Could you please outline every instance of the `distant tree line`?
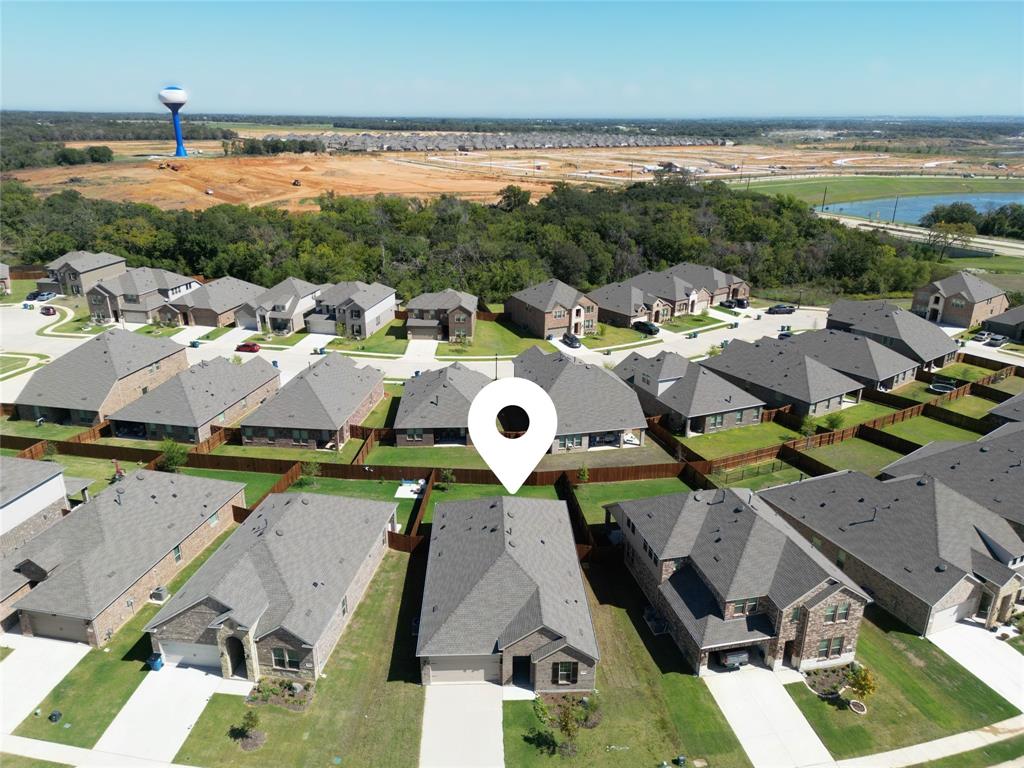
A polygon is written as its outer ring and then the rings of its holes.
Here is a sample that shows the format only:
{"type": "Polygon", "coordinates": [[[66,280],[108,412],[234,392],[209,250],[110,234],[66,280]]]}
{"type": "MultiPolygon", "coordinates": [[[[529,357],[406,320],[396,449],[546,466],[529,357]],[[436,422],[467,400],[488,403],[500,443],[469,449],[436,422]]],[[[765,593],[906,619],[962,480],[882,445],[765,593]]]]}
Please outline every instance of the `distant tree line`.
{"type": "Polygon", "coordinates": [[[0,215],[0,244],[6,257],[39,264],[75,248],[124,254],[130,266],[150,265],[213,278],[227,274],[267,286],[289,275],[320,283],[358,279],[392,284],[405,297],[450,287],[471,291],[486,300],[497,300],[552,275],[583,290],[686,260],[707,264],[740,275],[762,290],[792,285],[820,285],[835,293],[870,294],[908,291],[953,270],[934,263],[935,253],[925,245],[852,229],[814,215],[808,205],[795,199],[734,190],[719,182],[692,184],[670,176],[653,183],[591,190],[562,184],[533,205],[527,192],[511,185],[493,206],[445,196],[429,201],[380,195],[370,199],[322,195],[318,211],[292,213],[275,208],[222,205],[199,211],[165,211],[149,205],[89,199],[70,189],[42,198],[17,181],[3,181],[0,215]]]}
{"type": "Polygon", "coordinates": [[[920,225],[934,229],[940,225],[960,225],[966,233],[1020,239],[1024,239],[1024,205],[1016,203],[1007,204],[984,212],[978,211],[972,204],[965,202],[955,202],[948,205],[938,205],[920,219],[920,225]]]}
{"type": "Polygon", "coordinates": [[[325,152],[325,147],[321,141],[310,139],[293,140],[245,138],[225,142],[226,154],[241,155],[270,155],[284,153],[325,152]]]}

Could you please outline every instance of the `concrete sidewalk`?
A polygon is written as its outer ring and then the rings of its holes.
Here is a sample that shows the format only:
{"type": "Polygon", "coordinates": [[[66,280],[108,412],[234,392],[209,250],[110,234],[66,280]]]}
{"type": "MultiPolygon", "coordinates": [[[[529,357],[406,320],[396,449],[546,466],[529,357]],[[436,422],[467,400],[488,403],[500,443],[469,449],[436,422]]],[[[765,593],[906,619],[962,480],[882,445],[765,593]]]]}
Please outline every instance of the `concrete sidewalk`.
{"type": "Polygon", "coordinates": [[[191,768],[187,766],[160,761],[79,748],[43,741],[8,735],[1,735],[0,740],[0,753],[12,754],[57,764],[78,766],[82,768],[191,768]]]}

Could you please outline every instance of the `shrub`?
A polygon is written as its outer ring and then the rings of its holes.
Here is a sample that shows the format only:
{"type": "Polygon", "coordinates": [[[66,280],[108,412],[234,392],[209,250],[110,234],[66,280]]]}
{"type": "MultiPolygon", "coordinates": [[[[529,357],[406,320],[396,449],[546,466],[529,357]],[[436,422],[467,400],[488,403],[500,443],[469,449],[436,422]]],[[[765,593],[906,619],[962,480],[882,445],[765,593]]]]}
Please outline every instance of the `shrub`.
{"type": "Polygon", "coordinates": [[[860,699],[864,699],[875,692],[877,688],[877,684],[871,672],[865,667],[858,665],[847,674],[846,679],[847,687],[860,699]]]}
{"type": "Polygon", "coordinates": [[[835,431],[841,429],[843,424],[844,418],[842,413],[834,412],[827,415],[824,421],[826,427],[831,431],[835,431]]]}
{"type": "Polygon", "coordinates": [[[799,432],[805,436],[810,436],[816,433],[816,426],[813,420],[810,416],[805,416],[801,422],[799,432]]]}
{"type": "Polygon", "coordinates": [[[160,449],[162,453],[158,466],[161,471],[173,473],[178,471],[179,468],[184,465],[188,457],[188,447],[169,438],[166,438],[162,441],[160,449]]]}

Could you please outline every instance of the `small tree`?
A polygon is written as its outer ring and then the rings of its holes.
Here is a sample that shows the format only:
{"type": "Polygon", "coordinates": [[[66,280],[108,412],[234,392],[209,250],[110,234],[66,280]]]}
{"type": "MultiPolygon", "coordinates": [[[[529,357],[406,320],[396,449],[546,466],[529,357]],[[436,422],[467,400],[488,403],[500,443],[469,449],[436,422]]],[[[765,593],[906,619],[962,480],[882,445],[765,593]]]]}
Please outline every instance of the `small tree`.
{"type": "Polygon", "coordinates": [[[577,479],[579,484],[585,484],[589,482],[589,469],[584,463],[578,470],[577,475],[577,479]]]}
{"type": "Polygon", "coordinates": [[[260,721],[258,713],[252,709],[247,710],[242,719],[240,729],[246,737],[251,736],[259,727],[260,721]]]}
{"type": "Polygon", "coordinates": [[[188,454],[188,447],[169,438],[165,438],[161,444],[161,448],[162,456],[159,463],[159,467],[161,471],[174,473],[187,462],[188,454]]]}
{"type": "Polygon", "coordinates": [[[570,696],[566,696],[559,702],[554,719],[555,725],[564,738],[564,742],[559,745],[559,752],[564,756],[571,756],[576,754],[576,741],[581,724],[585,717],[585,712],[579,699],[570,696]]]}
{"type": "Polygon", "coordinates": [[[838,412],[834,412],[827,415],[825,422],[826,427],[831,431],[835,431],[841,429],[843,422],[843,415],[838,412]]]}
{"type": "Polygon", "coordinates": [[[861,700],[866,698],[872,694],[877,690],[877,684],[873,675],[866,667],[858,665],[846,674],[846,683],[850,690],[861,700]]]}
{"type": "Polygon", "coordinates": [[[315,487],[316,483],[322,472],[320,463],[312,459],[311,461],[303,462],[301,466],[301,477],[303,486],[310,487],[315,487]]]}
{"type": "Polygon", "coordinates": [[[44,445],[43,454],[43,461],[55,461],[58,453],[56,446],[51,441],[46,441],[44,445]]]}
{"type": "Polygon", "coordinates": [[[231,363],[235,365],[242,365],[242,359],[239,354],[234,354],[231,359],[231,363]]]}
{"type": "Polygon", "coordinates": [[[447,488],[453,486],[456,481],[455,471],[451,468],[446,467],[441,469],[440,474],[440,482],[447,488]]]}
{"type": "Polygon", "coordinates": [[[815,434],[816,426],[813,419],[808,415],[803,418],[800,425],[800,433],[805,436],[809,436],[815,434]]]}
{"type": "Polygon", "coordinates": [[[714,357],[720,355],[723,349],[718,345],[712,345],[707,352],[707,357],[714,357]]]}

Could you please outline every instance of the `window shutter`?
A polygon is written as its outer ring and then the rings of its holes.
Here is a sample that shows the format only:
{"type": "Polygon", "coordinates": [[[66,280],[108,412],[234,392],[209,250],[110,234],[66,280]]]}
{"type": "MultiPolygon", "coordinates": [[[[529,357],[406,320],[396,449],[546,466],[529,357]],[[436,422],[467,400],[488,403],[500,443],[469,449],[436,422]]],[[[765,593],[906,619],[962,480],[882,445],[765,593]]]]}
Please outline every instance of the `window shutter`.
{"type": "Polygon", "coordinates": [[[559,667],[558,662],[553,662],[551,666],[552,671],[551,676],[551,684],[557,685],[559,681],[559,667]]]}
{"type": "Polygon", "coordinates": [[[575,685],[578,681],[578,663],[574,662],[571,665],[571,683],[575,685]]]}

